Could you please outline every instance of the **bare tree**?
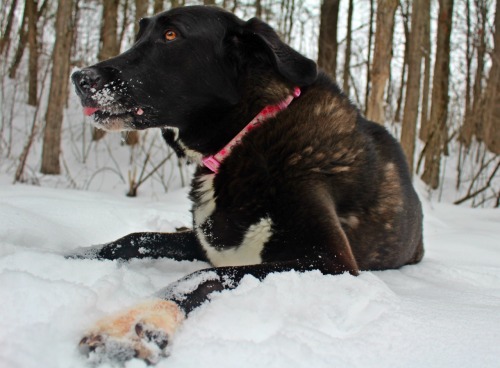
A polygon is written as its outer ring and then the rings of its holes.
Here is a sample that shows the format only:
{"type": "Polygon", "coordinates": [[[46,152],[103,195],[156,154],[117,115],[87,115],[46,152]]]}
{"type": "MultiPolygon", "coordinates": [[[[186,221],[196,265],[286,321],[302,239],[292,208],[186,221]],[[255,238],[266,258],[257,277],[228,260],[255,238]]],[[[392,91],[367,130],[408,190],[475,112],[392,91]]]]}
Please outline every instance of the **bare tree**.
{"type": "Polygon", "coordinates": [[[370,14],[369,23],[368,46],[368,52],[366,64],[366,85],[365,90],[364,107],[364,111],[366,115],[368,106],[368,100],[370,91],[371,81],[371,61],[372,57],[373,31],[373,20],[375,12],[374,5],[374,0],[370,0],[370,14]]]}
{"type": "MultiPolygon", "coordinates": [[[[472,45],[471,12],[471,7],[470,0],[466,0],[465,6],[466,8],[466,51],[465,55],[466,59],[466,76],[465,99],[465,106],[464,117],[461,129],[460,130],[458,140],[462,143],[466,143],[467,146],[470,145],[470,140],[465,136],[470,136],[470,134],[465,132],[466,125],[468,120],[470,120],[471,113],[472,107],[471,87],[472,83],[471,78],[472,69],[473,49],[472,45]]],[[[460,177],[460,170],[459,175],[460,177]]]]}
{"type": "Polygon", "coordinates": [[[425,156],[425,168],[422,177],[423,181],[435,190],[439,185],[439,180],[441,156],[447,139],[447,123],[449,98],[448,93],[449,85],[450,63],[450,42],[452,26],[453,8],[453,0],[439,0],[439,11],[436,50],[436,57],[434,69],[431,112],[429,122],[430,132],[428,138],[425,156]]]}
{"type": "Polygon", "coordinates": [[[347,27],[346,44],[344,63],[343,76],[343,90],[346,95],[349,96],[349,81],[350,63],[351,55],[352,33],[352,20],[353,16],[354,4],[353,0],[349,0],[348,17],[347,27]]]}
{"type": "Polygon", "coordinates": [[[163,0],[154,0],[154,4],[153,9],[154,14],[156,14],[164,10],[164,4],[163,0]]]}
{"type": "Polygon", "coordinates": [[[489,13],[489,0],[477,0],[476,5],[479,27],[477,31],[478,37],[477,44],[478,42],[477,51],[477,66],[473,90],[473,98],[472,117],[473,133],[479,141],[482,141],[483,135],[482,122],[480,118],[482,110],[482,104],[483,80],[485,76],[485,72],[484,71],[487,45],[486,40],[486,36],[489,13]]]}
{"type": "Polygon", "coordinates": [[[410,41],[409,18],[409,14],[410,4],[409,0],[400,1],[400,7],[403,20],[404,33],[405,37],[404,57],[401,75],[400,83],[399,92],[396,104],[396,109],[394,119],[395,122],[401,122],[401,112],[402,110],[404,93],[406,85],[406,77],[408,64],[409,54],[410,41]]]}
{"type": "Polygon", "coordinates": [[[16,76],[17,70],[22,59],[27,41],[28,32],[27,29],[27,7],[25,6],[22,17],[21,25],[18,31],[18,45],[15,52],[14,57],[9,69],[9,78],[14,79],[16,76]]]}
{"type": "Polygon", "coordinates": [[[255,5],[256,11],[255,16],[258,18],[262,18],[263,12],[262,5],[262,1],[260,0],[256,0],[255,5]]]}
{"type": "Polygon", "coordinates": [[[103,0],[103,7],[101,28],[100,35],[100,46],[98,54],[98,59],[101,61],[105,60],[117,55],[120,50],[120,46],[118,42],[118,9],[120,1],[118,0],[103,0]]]}
{"type": "Polygon", "coordinates": [[[420,90],[421,68],[422,51],[421,47],[424,30],[425,13],[426,9],[424,5],[426,0],[414,0],[412,7],[411,32],[410,31],[408,62],[408,77],[405,102],[401,136],[401,142],[409,167],[411,174],[414,170],[414,158],[416,135],[416,125],[418,113],[420,90]]]}
{"type": "Polygon", "coordinates": [[[14,16],[17,5],[18,0],[12,0],[8,15],[7,16],[7,20],[0,39],[0,55],[2,55],[9,49],[10,43],[10,37],[14,16]]]}
{"type": "Polygon", "coordinates": [[[477,17],[477,21],[474,44],[476,45],[476,68],[474,80],[472,99],[472,105],[466,113],[459,137],[460,141],[467,147],[469,147],[474,136],[476,136],[478,140],[482,140],[482,122],[481,118],[482,114],[482,97],[484,73],[486,50],[486,28],[488,16],[488,0],[475,0],[475,5],[477,17]]]}
{"type": "Polygon", "coordinates": [[[144,17],[147,15],[148,7],[148,1],[140,0],[135,0],[135,16],[134,33],[137,34],[139,30],[139,21],[144,17]]]}
{"type": "Polygon", "coordinates": [[[430,0],[425,0],[426,11],[424,15],[424,30],[422,46],[422,50],[424,61],[424,72],[422,92],[421,119],[419,136],[422,141],[426,142],[429,134],[429,112],[430,88],[431,66],[431,43],[430,36],[431,38],[430,29],[430,0]]]}
{"type": "Polygon", "coordinates": [[[38,53],[37,30],[37,20],[38,0],[26,0],[25,4],[28,23],[28,33],[27,37],[29,46],[29,54],[28,73],[29,77],[28,100],[28,104],[32,106],[37,106],[38,65],[38,53]]]}
{"type": "Polygon", "coordinates": [[[394,25],[394,17],[398,4],[398,0],[379,0],[377,4],[377,13],[374,56],[371,76],[372,80],[372,84],[367,107],[367,118],[378,123],[383,124],[385,120],[384,107],[384,93],[390,73],[390,67],[392,56],[392,48],[394,25]]]}
{"type": "Polygon", "coordinates": [[[121,28],[119,32],[117,44],[120,49],[121,46],[124,38],[128,27],[130,23],[128,19],[129,13],[130,4],[131,0],[123,0],[122,3],[122,8],[121,13],[122,11],[122,16],[123,22],[122,20],[121,28]]]}
{"type": "Polygon", "coordinates": [[[495,21],[494,44],[494,49],[492,53],[492,63],[485,92],[483,115],[484,133],[484,141],[491,152],[498,154],[500,154],[500,1],[497,0],[496,5],[495,21]]]}
{"type": "Polygon", "coordinates": [[[75,26],[74,21],[76,12],[74,0],[59,0],[56,16],[56,27],[55,25],[56,38],[53,53],[52,73],[48,105],[45,120],[41,172],[45,174],[60,174],[61,131],[65,101],[68,89],[69,79],[70,65],[71,43],[75,26]]]}
{"type": "Polygon", "coordinates": [[[318,66],[321,68],[335,80],[336,78],[337,56],[338,45],[337,36],[337,28],[339,9],[340,0],[324,0],[321,7],[320,28],[318,50],[318,66]]]}

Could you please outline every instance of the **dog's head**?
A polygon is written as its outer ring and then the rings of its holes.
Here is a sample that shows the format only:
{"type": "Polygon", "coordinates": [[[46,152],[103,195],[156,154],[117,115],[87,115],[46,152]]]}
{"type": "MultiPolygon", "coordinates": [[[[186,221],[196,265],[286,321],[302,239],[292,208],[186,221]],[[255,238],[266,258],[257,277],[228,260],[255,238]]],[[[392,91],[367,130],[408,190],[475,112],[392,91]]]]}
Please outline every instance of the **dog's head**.
{"type": "Polygon", "coordinates": [[[272,28],[258,19],[252,19],[246,22],[223,10],[213,7],[194,6],[175,9],[141,20],[139,33],[132,48],[118,56],[75,72],[71,77],[87,115],[93,115],[97,126],[107,130],[139,130],[152,127],[175,127],[181,131],[189,128],[192,121],[202,121],[208,116],[227,110],[239,104],[253,74],[257,71],[270,71],[285,84],[302,87],[311,84],[316,78],[316,66],[314,62],[301,55],[282,42],[272,28]]]}

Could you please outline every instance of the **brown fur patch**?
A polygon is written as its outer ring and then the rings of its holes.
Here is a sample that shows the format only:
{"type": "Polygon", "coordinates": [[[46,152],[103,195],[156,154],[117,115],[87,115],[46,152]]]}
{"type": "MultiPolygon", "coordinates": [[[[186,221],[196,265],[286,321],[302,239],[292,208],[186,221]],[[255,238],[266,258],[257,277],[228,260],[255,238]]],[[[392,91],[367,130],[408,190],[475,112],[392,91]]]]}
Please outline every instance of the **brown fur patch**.
{"type": "Polygon", "coordinates": [[[379,215],[386,215],[401,211],[403,207],[403,204],[400,178],[398,172],[394,163],[391,162],[386,164],[384,168],[383,180],[381,184],[381,193],[379,197],[379,203],[375,210],[379,215]]]}
{"type": "Polygon", "coordinates": [[[349,226],[352,229],[356,229],[359,225],[360,221],[358,217],[353,215],[350,215],[346,217],[339,217],[341,224],[349,226]]]}

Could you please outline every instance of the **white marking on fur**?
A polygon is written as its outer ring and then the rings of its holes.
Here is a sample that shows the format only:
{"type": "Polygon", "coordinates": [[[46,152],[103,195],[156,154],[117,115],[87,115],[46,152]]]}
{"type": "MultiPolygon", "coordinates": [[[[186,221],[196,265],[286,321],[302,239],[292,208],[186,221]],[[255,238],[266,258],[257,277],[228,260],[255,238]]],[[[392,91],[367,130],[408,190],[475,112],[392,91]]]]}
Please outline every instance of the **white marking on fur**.
{"type": "Polygon", "coordinates": [[[272,235],[272,220],[268,217],[260,218],[260,221],[250,226],[245,234],[242,242],[239,246],[228,249],[220,250],[216,249],[209,243],[201,229],[197,229],[198,238],[207,254],[208,258],[213,265],[217,267],[226,266],[236,266],[258,264],[262,262],[261,254],[265,244],[267,243],[272,235]]]}
{"type": "Polygon", "coordinates": [[[198,164],[201,164],[202,162],[203,155],[199,152],[189,148],[183,143],[180,139],[176,138],[176,142],[182,149],[186,155],[189,160],[198,164]]]}
{"type": "Polygon", "coordinates": [[[200,177],[198,181],[200,185],[197,191],[198,200],[196,202],[196,206],[193,211],[194,217],[195,226],[199,226],[203,224],[206,220],[214,211],[216,206],[215,201],[213,183],[214,178],[215,174],[209,174],[200,177]]]}

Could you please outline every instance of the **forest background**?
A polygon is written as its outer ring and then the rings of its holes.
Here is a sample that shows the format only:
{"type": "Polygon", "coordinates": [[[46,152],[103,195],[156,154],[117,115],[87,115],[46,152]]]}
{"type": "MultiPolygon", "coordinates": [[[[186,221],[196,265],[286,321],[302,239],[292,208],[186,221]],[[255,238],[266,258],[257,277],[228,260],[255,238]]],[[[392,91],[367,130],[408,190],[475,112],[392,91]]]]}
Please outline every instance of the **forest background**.
{"type": "Polygon", "coordinates": [[[187,184],[191,168],[178,160],[170,149],[164,144],[158,131],[132,132],[122,135],[105,133],[92,127],[84,116],[68,79],[72,71],[119,54],[133,43],[139,19],[173,7],[197,4],[216,5],[226,8],[244,19],[256,16],[274,26],[284,41],[313,60],[336,80],[345,92],[368,118],[386,126],[402,144],[415,180],[425,182],[429,199],[476,207],[500,207],[500,3],[492,0],[377,0],[253,0],[193,1],[189,0],[0,0],[0,184],[21,182],[36,185],[123,193],[130,196],[143,195],[157,196],[164,192],[187,184]]]}

